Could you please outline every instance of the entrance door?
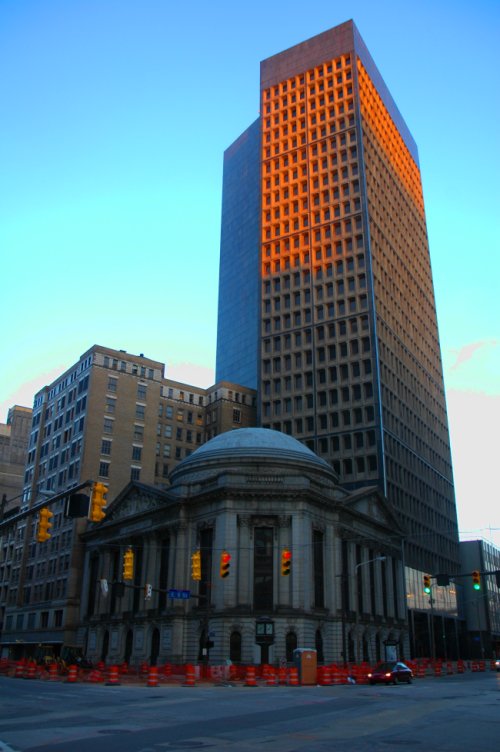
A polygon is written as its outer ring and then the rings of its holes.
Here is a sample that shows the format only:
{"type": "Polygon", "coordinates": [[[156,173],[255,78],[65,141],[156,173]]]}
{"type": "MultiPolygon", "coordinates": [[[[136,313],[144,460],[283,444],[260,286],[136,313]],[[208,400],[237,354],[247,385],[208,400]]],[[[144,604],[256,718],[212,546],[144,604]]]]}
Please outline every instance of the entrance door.
{"type": "Polygon", "coordinates": [[[129,665],[132,653],[133,643],[133,634],[132,630],[128,630],[126,637],[125,644],[125,648],[124,661],[129,665]]]}

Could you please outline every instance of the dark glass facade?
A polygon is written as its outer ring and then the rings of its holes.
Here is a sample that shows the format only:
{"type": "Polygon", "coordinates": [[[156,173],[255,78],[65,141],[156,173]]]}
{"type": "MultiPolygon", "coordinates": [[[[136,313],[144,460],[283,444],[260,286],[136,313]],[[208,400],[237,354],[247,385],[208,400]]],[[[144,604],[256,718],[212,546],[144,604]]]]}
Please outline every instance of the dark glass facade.
{"type": "Polygon", "coordinates": [[[225,152],[224,160],[219,288],[216,375],[216,383],[220,380],[230,381],[256,390],[258,381],[259,320],[260,300],[259,270],[260,168],[260,120],[256,120],[225,152]]]}

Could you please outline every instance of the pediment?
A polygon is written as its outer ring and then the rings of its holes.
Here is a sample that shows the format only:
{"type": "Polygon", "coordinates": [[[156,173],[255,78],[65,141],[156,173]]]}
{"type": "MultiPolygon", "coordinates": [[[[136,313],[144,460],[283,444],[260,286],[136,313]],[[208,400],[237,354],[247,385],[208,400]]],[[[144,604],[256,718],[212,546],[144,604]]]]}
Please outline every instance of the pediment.
{"type": "Polygon", "coordinates": [[[153,511],[164,507],[170,502],[170,498],[165,491],[154,487],[136,483],[130,483],[116,498],[108,508],[106,515],[106,520],[114,522],[153,511]]]}
{"type": "Polygon", "coordinates": [[[391,529],[397,533],[404,534],[401,525],[395,513],[389,503],[376,487],[359,489],[351,493],[343,502],[352,512],[357,513],[391,529]]]}

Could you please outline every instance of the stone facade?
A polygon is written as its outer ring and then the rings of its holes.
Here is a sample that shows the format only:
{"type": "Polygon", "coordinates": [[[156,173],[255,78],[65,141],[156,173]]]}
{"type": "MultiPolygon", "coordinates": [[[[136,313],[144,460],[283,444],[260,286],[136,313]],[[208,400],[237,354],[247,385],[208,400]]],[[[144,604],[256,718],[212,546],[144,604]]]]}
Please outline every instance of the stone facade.
{"type": "Polygon", "coordinates": [[[379,491],[369,488],[351,493],[340,486],[331,467],[296,440],[279,432],[250,428],[229,432],[212,439],[177,466],[165,491],[133,483],[113,502],[105,520],[83,536],[86,546],[86,562],[82,598],[81,632],[85,634],[87,656],[93,660],[171,662],[197,661],[274,662],[291,659],[294,647],[317,648],[320,661],[365,660],[372,662],[384,656],[384,643],[394,642],[401,656],[408,655],[406,607],[401,556],[401,529],[379,491]],[[267,620],[274,625],[274,643],[266,647],[256,643],[256,622],[267,620]],[[135,555],[133,582],[121,586],[123,552],[131,545],[135,555]],[[191,578],[191,554],[201,551],[202,580],[195,583],[191,578]],[[229,577],[220,578],[218,564],[223,550],[231,554],[229,577]],[[292,553],[291,575],[281,575],[281,556],[284,549],[292,553]],[[190,599],[169,599],[168,591],[190,591],[190,599]],[[108,593],[103,594],[102,579],[108,582],[108,593]],[[152,590],[151,598],[145,598],[148,583],[152,590]]]}

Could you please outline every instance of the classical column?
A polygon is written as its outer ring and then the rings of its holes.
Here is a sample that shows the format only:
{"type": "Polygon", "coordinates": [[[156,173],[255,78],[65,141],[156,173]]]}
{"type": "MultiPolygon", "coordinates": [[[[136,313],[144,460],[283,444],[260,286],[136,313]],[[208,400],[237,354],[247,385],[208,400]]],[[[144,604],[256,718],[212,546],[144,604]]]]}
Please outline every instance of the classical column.
{"type": "Polygon", "coordinates": [[[239,515],[237,520],[239,541],[236,566],[238,601],[238,605],[250,606],[252,603],[252,594],[251,590],[253,583],[253,573],[251,570],[251,563],[254,559],[251,555],[251,548],[253,543],[251,533],[251,516],[239,515]]]}

